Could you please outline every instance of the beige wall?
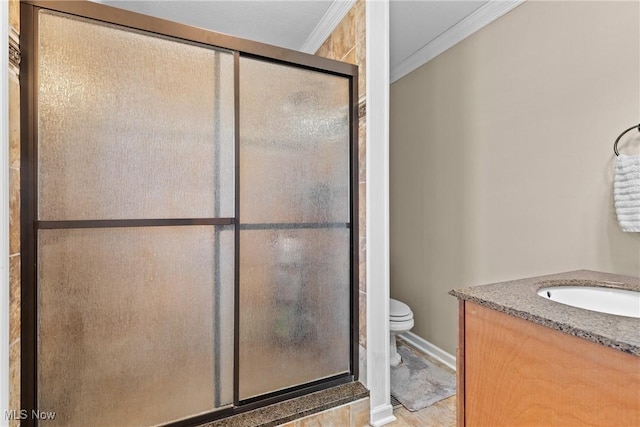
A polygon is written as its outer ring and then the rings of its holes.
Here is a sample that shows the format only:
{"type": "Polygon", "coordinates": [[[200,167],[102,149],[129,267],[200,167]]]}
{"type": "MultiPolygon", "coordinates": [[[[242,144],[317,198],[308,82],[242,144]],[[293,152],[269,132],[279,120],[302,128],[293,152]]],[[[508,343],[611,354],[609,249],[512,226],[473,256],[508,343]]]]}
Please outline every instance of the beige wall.
{"type": "MultiPolygon", "coordinates": [[[[620,132],[638,122],[640,115],[640,4],[636,2],[527,2],[391,86],[391,295],[411,305],[415,315],[414,333],[455,355],[457,321],[455,300],[446,293],[453,288],[584,268],[638,276],[640,272],[640,233],[622,233],[616,222],[612,200],[613,142],[620,132]]],[[[640,153],[640,137],[636,132],[620,148],[624,154],[640,153]]]]}

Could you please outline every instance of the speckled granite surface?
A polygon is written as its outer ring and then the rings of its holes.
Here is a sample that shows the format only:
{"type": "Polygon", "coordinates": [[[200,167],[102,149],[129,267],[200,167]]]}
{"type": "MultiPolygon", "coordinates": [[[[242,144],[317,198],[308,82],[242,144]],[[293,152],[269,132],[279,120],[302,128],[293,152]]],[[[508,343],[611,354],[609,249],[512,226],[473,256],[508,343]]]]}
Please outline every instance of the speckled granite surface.
{"type": "Polygon", "coordinates": [[[468,301],[572,335],[640,357],[640,319],[596,312],[557,303],[537,295],[538,289],[548,286],[602,286],[640,291],[640,278],[586,270],[569,272],[510,281],[487,285],[452,290],[450,294],[460,299],[468,301]]]}
{"type": "Polygon", "coordinates": [[[234,427],[275,426],[322,411],[364,398],[369,397],[369,392],[361,383],[356,381],[288,400],[261,408],[243,413],[202,425],[199,427],[234,427]]]}

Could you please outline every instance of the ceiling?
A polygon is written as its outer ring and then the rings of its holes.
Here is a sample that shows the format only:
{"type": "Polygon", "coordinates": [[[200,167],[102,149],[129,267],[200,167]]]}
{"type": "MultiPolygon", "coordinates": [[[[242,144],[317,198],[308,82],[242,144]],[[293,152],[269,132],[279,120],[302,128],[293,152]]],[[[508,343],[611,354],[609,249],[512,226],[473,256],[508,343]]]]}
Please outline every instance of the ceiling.
{"type": "Polygon", "coordinates": [[[272,1],[238,0],[96,0],[101,3],[173,21],[232,35],[273,45],[299,50],[332,4],[332,1],[322,0],[276,0],[272,1]]]}
{"type": "MultiPolygon", "coordinates": [[[[313,53],[320,46],[312,40],[328,21],[331,26],[331,17],[336,24],[335,13],[345,13],[352,4],[353,0],[268,0],[196,0],[164,0],[160,1],[138,0],[96,0],[102,3],[170,20],[287,48],[313,53]]],[[[390,0],[390,65],[392,70],[401,64],[440,35],[485,4],[484,0],[463,1],[455,0],[390,0]]]]}

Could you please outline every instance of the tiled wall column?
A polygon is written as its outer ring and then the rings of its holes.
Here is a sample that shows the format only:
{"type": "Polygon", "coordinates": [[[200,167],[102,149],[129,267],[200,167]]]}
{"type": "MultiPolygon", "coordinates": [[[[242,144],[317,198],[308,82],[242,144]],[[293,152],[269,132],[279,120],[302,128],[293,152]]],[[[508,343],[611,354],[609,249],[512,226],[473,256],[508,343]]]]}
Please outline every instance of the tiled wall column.
{"type": "Polygon", "coordinates": [[[366,31],[365,0],[357,0],[355,4],[332,33],[318,50],[315,55],[359,65],[358,89],[359,93],[359,134],[358,138],[359,146],[358,152],[359,162],[359,252],[360,263],[359,268],[360,279],[359,284],[360,295],[359,302],[360,307],[359,320],[359,335],[361,367],[360,378],[365,382],[366,376],[364,369],[366,353],[366,236],[366,132],[366,31]]]}
{"type": "MultiPolygon", "coordinates": [[[[19,72],[19,56],[18,37],[20,29],[20,11],[19,0],[9,0],[9,11],[10,37],[14,41],[10,45],[9,84],[9,197],[9,252],[10,290],[10,354],[9,367],[10,371],[9,386],[9,410],[20,410],[20,264],[21,260],[20,253],[20,107],[19,72]]],[[[19,421],[15,420],[10,422],[11,427],[19,425],[19,421]]]]}

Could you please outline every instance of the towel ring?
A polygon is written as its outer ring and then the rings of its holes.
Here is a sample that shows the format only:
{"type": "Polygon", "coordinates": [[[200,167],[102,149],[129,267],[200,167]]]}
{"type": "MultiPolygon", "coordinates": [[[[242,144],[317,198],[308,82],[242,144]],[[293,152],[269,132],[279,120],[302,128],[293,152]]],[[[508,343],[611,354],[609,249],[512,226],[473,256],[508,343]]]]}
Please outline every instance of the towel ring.
{"type": "Polygon", "coordinates": [[[640,133],[640,124],[637,125],[635,125],[627,129],[620,134],[615,141],[614,146],[614,152],[616,156],[619,156],[619,153],[617,147],[619,141],[622,137],[624,135],[630,131],[637,128],[640,133]]]}

